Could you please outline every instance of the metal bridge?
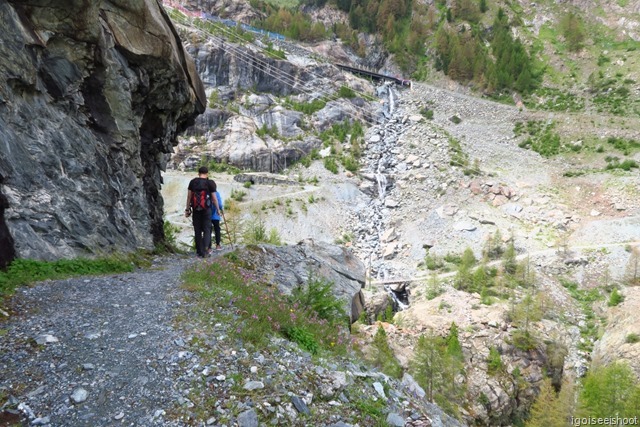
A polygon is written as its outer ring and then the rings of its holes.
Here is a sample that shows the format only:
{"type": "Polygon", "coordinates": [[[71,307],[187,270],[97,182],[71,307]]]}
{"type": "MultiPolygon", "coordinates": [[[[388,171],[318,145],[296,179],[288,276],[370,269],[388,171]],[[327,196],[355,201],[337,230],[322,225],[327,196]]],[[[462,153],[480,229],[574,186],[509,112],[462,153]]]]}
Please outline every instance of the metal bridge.
{"type": "Polygon", "coordinates": [[[382,80],[391,81],[401,86],[406,86],[411,87],[412,85],[411,80],[405,79],[395,76],[391,76],[357,68],[342,64],[334,64],[339,68],[346,71],[365,77],[370,78],[373,80],[378,81],[382,80]]]}

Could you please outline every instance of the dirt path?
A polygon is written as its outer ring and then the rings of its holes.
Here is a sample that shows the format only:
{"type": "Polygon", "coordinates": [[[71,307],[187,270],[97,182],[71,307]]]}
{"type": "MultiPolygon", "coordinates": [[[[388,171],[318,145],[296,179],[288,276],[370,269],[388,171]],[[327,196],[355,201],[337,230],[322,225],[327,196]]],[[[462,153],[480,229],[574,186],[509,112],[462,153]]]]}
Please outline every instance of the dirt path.
{"type": "Polygon", "coordinates": [[[173,257],[155,259],[152,269],[117,275],[42,282],[32,287],[19,289],[12,301],[12,316],[0,325],[3,335],[0,345],[0,390],[34,425],[67,426],[125,425],[154,426],[178,425],[166,420],[165,416],[184,399],[182,389],[189,385],[179,380],[184,373],[182,361],[188,360],[188,353],[184,351],[185,337],[172,326],[175,310],[180,307],[183,293],[179,287],[181,272],[195,259],[173,257]]]}

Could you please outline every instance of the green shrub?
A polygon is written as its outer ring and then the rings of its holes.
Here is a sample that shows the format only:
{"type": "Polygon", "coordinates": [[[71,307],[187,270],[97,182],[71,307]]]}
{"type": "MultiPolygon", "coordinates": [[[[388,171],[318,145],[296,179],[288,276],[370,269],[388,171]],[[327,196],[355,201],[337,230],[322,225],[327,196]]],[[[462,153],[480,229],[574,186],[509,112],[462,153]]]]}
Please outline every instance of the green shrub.
{"type": "Polygon", "coordinates": [[[250,189],[253,184],[251,181],[245,181],[243,185],[243,187],[247,188],[248,189],[249,187],[250,189]]]}
{"type": "Polygon", "coordinates": [[[432,120],[434,117],[434,111],[431,109],[425,107],[420,110],[421,115],[428,120],[432,120]]]}
{"type": "Polygon", "coordinates": [[[624,296],[619,293],[617,289],[618,288],[614,288],[610,295],[607,305],[611,307],[616,306],[622,302],[624,301],[624,296]]]}
{"type": "Polygon", "coordinates": [[[459,116],[455,115],[450,118],[451,123],[458,124],[462,122],[462,120],[459,116]]]}
{"type": "Polygon", "coordinates": [[[286,60],[286,55],[285,51],[278,48],[274,48],[272,43],[270,41],[266,46],[265,50],[268,55],[276,59],[286,60]]]}
{"type": "Polygon", "coordinates": [[[442,259],[436,255],[432,255],[428,252],[425,257],[425,266],[430,270],[438,270],[443,268],[444,264],[442,259]]]}
{"type": "Polygon", "coordinates": [[[356,94],[353,89],[350,88],[346,86],[341,86],[339,90],[338,95],[340,98],[344,98],[351,99],[356,97],[356,94]]]}
{"type": "Polygon", "coordinates": [[[338,166],[334,157],[333,156],[329,156],[324,158],[324,167],[328,170],[334,174],[338,174],[338,166]]]}
{"type": "Polygon", "coordinates": [[[626,336],[625,342],[627,343],[634,344],[640,342],[640,335],[636,333],[631,333],[626,336]]]}
{"type": "Polygon", "coordinates": [[[326,106],[326,102],[320,99],[315,99],[311,101],[306,103],[290,103],[292,109],[309,115],[314,113],[322,109],[326,106]]]}
{"type": "Polygon", "coordinates": [[[276,245],[282,244],[280,237],[276,229],[273,228],[267,231],[264,221],[258,218],[256,218],[245,224],[242,236],[243,242],[248,245],[252,244],[265,243],[276,245]]]}
{"type": "Polygon", "coordinates": [[[517,348],[524,351],[528,351],[536,348],[538,343],[536,337],[529,331],[518,329],[512,332],[512,344],[517,348]]]}
{"type": "Polygon", "coordinates": [[[620,169],[625,171],[629,171],[632,169],[636,169],[640,167],[636,161],[632,159],[626,159],[623,161],[621,163],[617,157],[606,157],[607,163],[605,170],[609,170],[620,169]]]}
{"type": "Polygon", "coordinates": [[[240,190],[232,189],[232,190],[229,197],[234,200],[238,202],[241,202],[246,194],[246,192],[242,190],[240,190]]]}
{"type": "Polygon", "coordinates": [[[301,327],[292,326],[283,329],[283,333],[289,340],[294,342],[300,345],[304,349],[308,351],[312,354],[318,354],[319,346],[313,334],[301,327]]]}
{"type": "Polygon", "coordinates": [[[266,135],[270,136],[274,139],[278,139],[280,136],[278,132],[278,130],[276,126],[268,127],[266,123],[264,123],[262,127],[256,130],[256,135],[257,135],[263,139],[266,135]]]}
{"type": "Polygon", "coordinates": [[[167,221],[166,219],[163,223],[164,243],[163,249],[170,252],[178,252],[177,243],[177,235],[181,229],[167,221]]]}
{"type": "Polygon", "coordinates": [[[488,359],[487,357],[488,371],[487,371],[491,376],[502,370],[503,366],[500,354],[495,346],[490,348],[488,359]]]}
{"type": "Polygon", "coordinates": [[[359,166],[358,161],[351,155],[343,155],[340,159],[345,169],[349,171],[354,173],[358,171],[359,166]]]}
{"type": "Polygon", "coordinates": [[[298,303],[304,307],[311,309],[322,319],[333,322],[347,320],[347,315],[343,302],[335,297],[332,292],[334,283],[318,277],[310,273],[306,287],[299,287],[294,289],[292,293],[291,299],[294,304],[298,303]]]}
{"type": "Polygon", "coordinates": [[[616,137],[612,136],[607,139],[607,143],[613,146],[617,150],[621,151],[625,155],[627,156],[640,149],[640,142],[632,139],[628,139],[616,137]]]}
{"type": "Polygon", "coordinates": [[[219,162],[214,161],[210,161],[207,165],[210,173],[222,173],[237,174],[242,171],[238,168],[229,164],[225,161],[219,162]]]}

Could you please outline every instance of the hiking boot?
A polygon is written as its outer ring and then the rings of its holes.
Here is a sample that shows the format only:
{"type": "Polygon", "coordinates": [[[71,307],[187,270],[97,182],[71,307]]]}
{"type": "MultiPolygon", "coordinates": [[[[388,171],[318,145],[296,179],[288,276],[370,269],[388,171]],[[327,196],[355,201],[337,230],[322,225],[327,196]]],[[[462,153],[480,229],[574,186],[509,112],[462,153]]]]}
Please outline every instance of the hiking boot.
{"type": "Polygon", "coordinates": [[[216,249],[217,251],[221,251],[222,249],[223,248],[219,245],[216,245],[216,249]]]}

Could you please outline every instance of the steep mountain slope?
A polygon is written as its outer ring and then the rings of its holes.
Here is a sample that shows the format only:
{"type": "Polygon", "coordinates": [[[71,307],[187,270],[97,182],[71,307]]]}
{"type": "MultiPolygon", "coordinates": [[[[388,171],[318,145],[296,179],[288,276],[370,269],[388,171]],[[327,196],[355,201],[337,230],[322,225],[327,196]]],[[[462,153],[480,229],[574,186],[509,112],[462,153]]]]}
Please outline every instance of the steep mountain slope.
{"type": "Polygon", "coordinates": [[[0,131],[2,142],[0,168],[2,224],[0,234],[2,245],[0,265],[5,265],[13,257],[47,259],[152,247],[163,239],[162,200],[159,191],[162,171],[177,134],[193,123],[194,117],[204,110],[206,101],[202,84],[169,19],[156,1],[124,2],[120,1],[82,2],[34,1],[25,2],[1,1],[2,26],[0,52],[0,131]],[[77,16],[69,16],[69,9],[81,11],[77,16]]]}

